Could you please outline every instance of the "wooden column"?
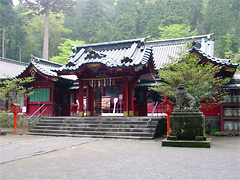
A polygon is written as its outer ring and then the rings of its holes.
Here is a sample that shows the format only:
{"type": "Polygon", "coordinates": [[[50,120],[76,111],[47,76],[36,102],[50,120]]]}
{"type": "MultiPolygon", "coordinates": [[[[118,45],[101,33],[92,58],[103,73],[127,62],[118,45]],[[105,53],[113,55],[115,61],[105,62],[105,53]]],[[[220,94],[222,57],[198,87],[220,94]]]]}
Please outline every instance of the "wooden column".
{"type": "Polygon", "coordinates": [[[91,116],[94,116],[94,87],[91,87],[91,93],[90,91],[91,97],[91,116]]]}
{"type": "Polygon", "coordinates": [[[123,115],[124,117],[128,117],[129,113],[128,114],[129,109],[127,108],[129,108],[128,101],[128,81],[125,77],[123,80],[123,104],[124,102],[123,107],[123,115]]]}
{"type": "Polygon", "coordinates": [[[134,109],[133,94],[133,82],[131,81],[129,81],[128,86],[128,93],[129,91],[128,97],[129,111],[129,116],[134,116],[134,109]]]}
{"type": "Polygon", "coordinates": [[[91,114],[92,99],[92,87],[89,85],[87,85],[87,97],[86,104],[87,116],[91,116],[92,112],[91,114]]]}
{"type": "Polygon", "coordinates": [[[82,117],[84,116],[84,111],[83,96],[83,83],[80,79],[79,81],[79,116],[82,117]]]}

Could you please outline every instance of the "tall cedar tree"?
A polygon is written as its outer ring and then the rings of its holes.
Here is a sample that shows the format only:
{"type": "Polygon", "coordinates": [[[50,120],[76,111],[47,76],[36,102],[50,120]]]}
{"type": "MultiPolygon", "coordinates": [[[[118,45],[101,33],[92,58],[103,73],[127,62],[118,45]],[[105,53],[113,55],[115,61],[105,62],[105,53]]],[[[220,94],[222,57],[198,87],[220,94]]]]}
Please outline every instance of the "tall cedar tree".
{"type": "Polygon", "coordinates": [[[0,14],[1,24],[0,22],[1,36],[1,53],[2,57],[6,57],[6,51],[5,53],[6,47],[5,48],[6,37],[6,31],[12,27],[14,23],[13,18],[14,20],[14,14],[12,1],[6,0],[1,0],[0,3],[0,14]]]}
{"type": "Polygon", "coordinates": [[[43,53],[43,59],[48,59],[49,40],[49,22],[50,12],[55,13],[69,13],[73,12],[73,8],[76,2],[75,0],[20,0],[20,2],[26,3],[30,9],[41,14],[45,14],[45,27],[44,34],[43,53]]]}

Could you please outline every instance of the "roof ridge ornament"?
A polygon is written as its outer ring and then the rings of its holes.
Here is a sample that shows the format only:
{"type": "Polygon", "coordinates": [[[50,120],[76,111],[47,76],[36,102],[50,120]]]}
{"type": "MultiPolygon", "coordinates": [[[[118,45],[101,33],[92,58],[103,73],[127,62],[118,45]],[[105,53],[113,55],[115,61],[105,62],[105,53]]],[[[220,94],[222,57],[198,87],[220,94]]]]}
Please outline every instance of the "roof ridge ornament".
{"type": "Polygon", "coordinates": [[[132,63],[134,61],[128,57],[123,56],[123,59],[121,61],[122,65],[124,63],[128,63],[128,62],[132,63]]]}
{"type": "Polygon", "coordinates": [[[201,49],[202,46],[201,43],[195,41],[195,38],[192,38],[192,46],[197,48],[200,49],[201,49]]]}
{"type": "Polygon", "coordinates": [[[95,59],[99,58],[100,59],[106,57],[106,55],[101,53],[94,50],[90,47],[89,48],[89,52],[87,52],[87,56],[83,59],[86,59],[84,60],[94,58],[95,59]]]}

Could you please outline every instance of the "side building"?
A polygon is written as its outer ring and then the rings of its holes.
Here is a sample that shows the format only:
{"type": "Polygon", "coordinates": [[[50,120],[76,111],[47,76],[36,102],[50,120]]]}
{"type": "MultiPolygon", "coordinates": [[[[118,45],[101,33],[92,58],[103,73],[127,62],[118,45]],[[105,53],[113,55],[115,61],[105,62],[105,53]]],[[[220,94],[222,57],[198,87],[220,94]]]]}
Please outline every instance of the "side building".
{"type": "MultiPolygon", "coordinates": [[[[16,61],[11,59],[5,58],[0,57],[0,81],[3,81],[14,77],[18,74],[22,72],[28,65],[28,63],[24,62],[16,61]]],[[[10,103],[9,104],[6,100],[5,102],[0,96],[0,110],[7,110],[10,103]]],[[[19,105],[20,103],[22,107],[24,104],[24,99],[22,95],[18,95],[16,100],[19,105]]],[[[11,95],[9,95],[9,102],[12,102],[11,95]]]]}

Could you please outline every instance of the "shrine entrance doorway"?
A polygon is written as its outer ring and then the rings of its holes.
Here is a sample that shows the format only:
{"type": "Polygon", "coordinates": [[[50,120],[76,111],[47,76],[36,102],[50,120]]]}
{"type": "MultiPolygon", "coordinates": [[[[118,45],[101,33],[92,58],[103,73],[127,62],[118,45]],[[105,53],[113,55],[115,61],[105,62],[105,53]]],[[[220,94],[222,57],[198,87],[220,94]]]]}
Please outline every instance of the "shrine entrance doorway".
{"type": "Polygon", "coordinates": [[[94,116],[121,116],[122,110],[122,93],[121,95],[122,90],[122,86],[120,85],[113,85],[115,86],[101,87],[95,87],[94,90],[94,116]]]}

